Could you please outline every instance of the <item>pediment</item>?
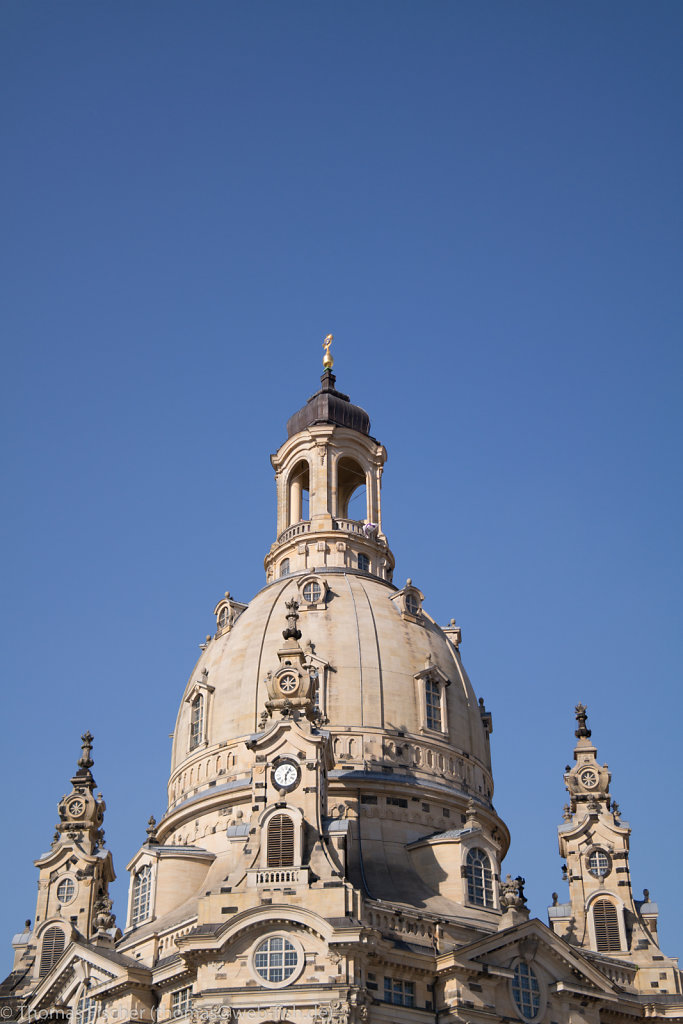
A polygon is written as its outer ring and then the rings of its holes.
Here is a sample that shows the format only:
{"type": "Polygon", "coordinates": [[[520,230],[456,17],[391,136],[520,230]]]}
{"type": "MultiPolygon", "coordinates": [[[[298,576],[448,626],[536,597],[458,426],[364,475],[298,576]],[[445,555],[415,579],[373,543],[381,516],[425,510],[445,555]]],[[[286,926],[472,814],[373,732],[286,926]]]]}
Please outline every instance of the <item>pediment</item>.
{"type": "Polygon", "coordinates": [[[454,968],[481,973],[505,973],[511,964],[518,958],[539,964],[553,980],[557,991],[563,991],[609,999],[617,999],[619,990],[614,982],[594,966],[580,951],[563,940],[536,918],[459,948],[452,954],[454,968]]]}
{"type": "Polygon", "coordinates": [[[78,988],[84,981],[89,980],[91,989],[95,992],[100,985],[109,985],[114,981],[126,982],[133,973],[136,977],[143,973],[150,973],[147,969],[112,949],[104,948],[100,949],[85,942],[72,942],[62,954],[52,969],[42,980],[31,998],[29,1009],[30,1013],[37,1012],[49,1007],[66,1006],[78,988]]]}

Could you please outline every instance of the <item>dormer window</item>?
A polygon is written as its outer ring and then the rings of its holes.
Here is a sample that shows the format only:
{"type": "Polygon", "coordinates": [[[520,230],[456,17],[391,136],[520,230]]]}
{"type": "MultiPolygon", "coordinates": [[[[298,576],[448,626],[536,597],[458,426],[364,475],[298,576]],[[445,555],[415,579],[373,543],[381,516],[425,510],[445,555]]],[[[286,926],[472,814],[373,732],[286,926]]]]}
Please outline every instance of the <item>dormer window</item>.
{"type": "Polygon", "coordinates": [[[201,743],[204,733],[204,695],[200,693],[193,698],[191,706],[190,737],[190,750],[194,749],[201,743]]]}
{"type": "Polygon", "coordinates": [[[209,732],[211,705],[214,687],[208,684],[208,669],[203,669],[201,675],[194,683],[185,697],[185,703],[189,704],[188,747],[190,752],[203,745],[207,745],[209,732]]]}
{"type": "Polygon", "coordinates": [[[419,613],[420,605],[417,596],[412,592],[408,592],[405,598],[405,610],[410,614],[415,616],[419,613]]]}
{"type": "Polygon", "coordinates": [[[442,727],[441,708],[441,698],[442,688],[432,679],[427,679],[425,683],[425,695],[426,727],[431,730],[440,731],[442,727]]]}
{"type": "Polygon", "coordinates": [[[431,662],[431,656],[427,657],[425,665],[425,669],[414,676],[417,690],[418,709],[421,732],[436,734],[443,738],[448,735],[447,688],[450,680],[431,662]]]}
{"type": "Polygon", "coordinates": [[[494,904],[493,899],[493,884],[491,866],[488,855],[478,847],[468,850],[465,868],[467,883],[467,897],[469,902],[478,906],[492,908],[494,904]]]}
{"type": "Polygon", "coordinates": [[[219,628],[223,629],[228,624],[229,620],[229,610],[227,606],[225,606],[219,611],[217,623],[219,628]]]}
{"type": "Polygon", "coordinates": [[[328,588],[327,581],[321,576],[311,574],[300,577],[297,581],[300,607],[308,611],[325,611],[328,592],[328,588]]]}
{"type": "Polygon", "coordinates": [[[151,864],[142,867],[135,875],[133,883],[131,910],[131,926],[136,927],[150,916],[151,908],[151,893],[152,873],[151,864]]]}
{"type": "Polygon", "coordinates": [[[317,603],[320,599],[322,595],[322,590],[319,583],[316,581],[311,581],[306,583],[303,589],[303,596],[305,601],[310,604],[313,603],[317,603]]]}

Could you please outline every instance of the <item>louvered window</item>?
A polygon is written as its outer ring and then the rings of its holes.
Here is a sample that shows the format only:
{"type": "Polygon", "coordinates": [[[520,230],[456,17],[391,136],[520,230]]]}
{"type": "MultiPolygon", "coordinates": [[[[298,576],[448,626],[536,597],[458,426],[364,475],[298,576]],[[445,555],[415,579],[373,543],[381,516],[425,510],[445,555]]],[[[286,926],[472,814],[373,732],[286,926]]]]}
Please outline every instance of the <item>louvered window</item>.
{"type": "Polygon", "coordinates": [[[593,918],[595,930],[597,950],[603,952],[621,951],[621,945],[617,909],[613,903],[606,899],[597,899],[593,906],[593,918]]]}
{"type": "Polygon", "coordinates": [[[466,868],[468,898],[471,903],[486,907],[493,907],[493,890],[491,866],[487,854],[479,848],[473,848],[467,853],[466,868]]]}
{"type": "Polygon", "coordinates": [[[271,820],[268,828],[267,849],[267,867],[281,867],[294,866],[294,824],[292,818],[284,814],[277,814],[271,820]]]}
{"type": "Polygon", "coordinates": [[[146,919],[150,915],[151,901],[151,865],[145,865],[136,875],[133,884],[133,890],[131,912],[131,925],[136,926],[146,919]]]}
{"type": "Polygon", "coordinates": [[[47,929],[43,938],[40,965],[39,977],[44,977],[61,956],[65,947],[65,934],[63,930],[57,927],[52,927],[47,929]]]}
{"type": "Polygon", "coordinates": [[[191,706],[190,741],[190,749],[193,749],[199,745],[203,738],[204,720],[204,698],[202,694],[198,694],[193,700],[191,706]]]}

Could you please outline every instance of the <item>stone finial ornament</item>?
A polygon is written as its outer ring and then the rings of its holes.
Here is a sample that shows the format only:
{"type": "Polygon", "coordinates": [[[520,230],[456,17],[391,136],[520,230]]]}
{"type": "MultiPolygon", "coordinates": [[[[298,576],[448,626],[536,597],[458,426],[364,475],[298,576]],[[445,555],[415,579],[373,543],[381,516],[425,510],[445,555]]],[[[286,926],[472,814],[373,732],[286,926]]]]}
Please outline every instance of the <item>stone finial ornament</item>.
{"type": "Polygon", "coordinates": [[[294,599],[292,599],[284,604],[287,610],[286,617],[288,625],[287,629],[282,632],[284,640],[292,639],[298,641],[302,636],[301,632],[297,627],[298,611],[299,603],[294,599]]]}
{"type": "Polygon", "coordinates": [[[93,735],[88,731],[81,735],[82,754],[78,761],[78,767],[82,769],[87,770],[93,766],[94,762],[90,756],[93,744],[93,735]]]}
{"type": "Polygon", "coordinates": [[[587,728],[587,707],[579,702],[575,707],[576,719],[578,724],[578,728],[575,732],[575,736],[579,739],[584,738],[589,738],[591,735],[591,730],[587,728]]]}
{"type": "Polygon", "coordinates": [[[157,822],[153,814],[151,815],[148,821],[146,831],[147,837],[146,843],[149,845],[158,845],[157,832],[157,822]]]}
{"type": "Polygon", "coordinates": [[[507,874],[505,881],[501,882],[500,897],[501,906],[505,909],[521,909],[525,907],[527,901],[524,894],[525,879],[519,875],[513,879],[510,874],[507,874]]]}

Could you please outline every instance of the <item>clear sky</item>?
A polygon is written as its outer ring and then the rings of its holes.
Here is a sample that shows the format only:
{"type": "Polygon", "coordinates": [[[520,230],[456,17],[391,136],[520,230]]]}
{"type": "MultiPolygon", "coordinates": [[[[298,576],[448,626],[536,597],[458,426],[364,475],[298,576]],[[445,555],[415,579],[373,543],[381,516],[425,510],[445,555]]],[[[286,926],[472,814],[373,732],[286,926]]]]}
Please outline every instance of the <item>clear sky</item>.
{"type": "Polygon", "coordinates": [[[677,804],[681,759],[681,241],[683,4],[676,2],[299,2],[6,0],[0,6],[3,402],[3,549],[4,803],[2,954],[9,967],[11,937],[35,911],[35,858],[48,848],[85,728],[95,733],[95,776],[108,804],[105,826],[118,873],[114,909],[125,924],[126,864],[143,841],[148,814],[163,814],[176,707],[224,590],[247,602],[264,584],[262,561],[275,533],[275,493],[268,455],[284,440],[286,418],[318,387],[324,334],[334,331],[338,386],[370,412],[373,432],[388,448],[383,507],[399,585],[412,576],[438,622],[456,617],[463,630],[462,653],[477,693],[492,711],[495,805],[513,833],[506,871],[526,876],[531,912],[544,920],[553,890],[563,896],[556,832],[565,798],[561,774],[573,751],[574,704],[586,701],[599,756],[613,771],[613,791],[632,827],[632,877],[637,897],[646,886],[660,905],[663,951],[683,955],[682,822],[677,804]]]}

